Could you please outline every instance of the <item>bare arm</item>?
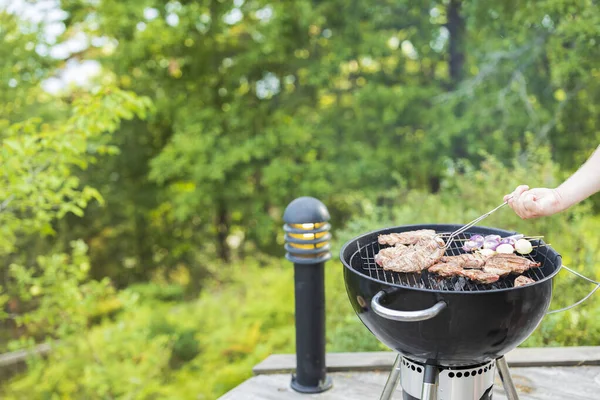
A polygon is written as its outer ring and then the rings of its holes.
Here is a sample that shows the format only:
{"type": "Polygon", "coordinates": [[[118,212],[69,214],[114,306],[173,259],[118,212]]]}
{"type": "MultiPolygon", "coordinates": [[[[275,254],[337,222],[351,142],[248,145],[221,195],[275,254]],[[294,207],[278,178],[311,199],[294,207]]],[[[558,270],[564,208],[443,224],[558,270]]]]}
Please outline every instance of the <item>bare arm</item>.
{"type": "Polygon", "coordinates": [[[554,189],[544,188],[538,188],[530,189],[527,185],[522,185],[516,188],[510,195],[506,195],[504,198],[518,215],[525,219],[551,215],[562,211],[584,200],[594,194],[600,191],[600,145],[588,160],[572,175],[558,187],[554,189]]]}
{"type": "Polygon", "coordinates": [[[564,209],[568,208],[586,199],[592,195],[600,191],[600,145],[589,159],[570,177],[556,189],[564,209]]]}

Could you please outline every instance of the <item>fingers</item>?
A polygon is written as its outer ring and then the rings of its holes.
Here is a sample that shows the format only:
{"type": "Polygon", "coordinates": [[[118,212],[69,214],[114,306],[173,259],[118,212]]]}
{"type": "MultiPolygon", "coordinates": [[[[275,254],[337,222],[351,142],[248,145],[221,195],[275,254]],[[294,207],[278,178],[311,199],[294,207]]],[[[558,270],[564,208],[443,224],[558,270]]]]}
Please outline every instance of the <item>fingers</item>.
{"type": "Polygon", "coordinates": [[[528,193],[530,187],[526,185],[519,185],[511,194],[504,196],[504,201],[507,201],[509,205],[515,212],[520,217],[524,219],[531,218],[533,217],[537,209],[536,201],[536,197],[532,193],[528,193]]]}
{"type": "Polygon", "coordinates": [[[536,202],[536,197],[532,193],[526,192],[519,197],[519,208],[522,215],[519,215],[523,218],[529,218],[537,216],[539,210],[539,206],[536,202]]]}
{"type": "Polygon", "coordinates": [[[504,196],[504,201],[508,201],[510,204],[511,200],[514,201],[519,198],[520,195],[525,192],[529,190],[529,186],[525,185],[519,185],[513,192],[509,194],[504,196]]]}

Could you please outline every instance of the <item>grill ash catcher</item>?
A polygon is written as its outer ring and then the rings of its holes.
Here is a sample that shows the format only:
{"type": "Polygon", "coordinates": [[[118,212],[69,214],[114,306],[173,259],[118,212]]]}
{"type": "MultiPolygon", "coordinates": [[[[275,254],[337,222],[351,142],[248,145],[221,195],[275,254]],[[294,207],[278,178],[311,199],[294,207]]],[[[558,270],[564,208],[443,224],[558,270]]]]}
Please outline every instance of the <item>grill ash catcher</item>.
{"type": "MultiPolygon", "coordinates": [[[[445,250],[447,255],[464,254],[460,242],[468,239],[470,234],[511,236],[517,233],[493,228],[470,226],[467,232],[462,225],[440,225],[431,224],[394,227],[368,233],[351,240],[344,245],[340,253],[347,293],[352,306],[361,321],[381,342],[398,353],[397,357],[380,399],[385,400],[391,399],[397,387],[401,385],[404,400],[492,400],[495,371],[499,373],[508,400],[517,400],[518,396],[504,356],[523,342],[533,333],[546,314],[570,308],[548,312],[553,290],[553,279],[562,268],[582,276],[563,266],[560,255],[541,239],[532,240],[534,251],[525,257],[540,263],[540,267],[528,269],[523,275],[534,281],[528,285],[514,287],[515,275],[509,275],[491,284],[477,284],[462,277],[442,278],[425,270],[419,273],[402,273],[385,270],[375,262],[375,256],[380,250],[378,235],[427,229],[434,230],[439,236],[453,239],[445,250]]],[[[574,305],[579,304],[600,288],[600,283],[582,277],[597,286],[588,296],[574,305]]]]}
{"type": "Polygon", "coordinates": [[[332,381],[326,374],[325,349],[325,301],[324,270],[325,262],[331,258],[329,241],[331,237],[329,231],[331,226],[328,222],[330,215],[324,204],[312,197],[300,197],[291,202],[286,209],[283,216],[284,222],[286,258],[294,264],[295,304],[296,344],[296,374],[292,375],[291,386],[295,391],[302,393],[319,393],[332,388],[332,381]]]}

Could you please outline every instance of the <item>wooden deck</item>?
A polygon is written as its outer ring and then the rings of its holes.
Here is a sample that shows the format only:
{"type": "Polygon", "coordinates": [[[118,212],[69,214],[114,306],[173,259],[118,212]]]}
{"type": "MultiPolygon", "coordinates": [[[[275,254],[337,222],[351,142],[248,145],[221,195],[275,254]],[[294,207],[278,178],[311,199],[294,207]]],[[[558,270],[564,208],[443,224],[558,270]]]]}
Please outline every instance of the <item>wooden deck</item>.
{"type": "MultiPolygon", "coordinates": [[[[272,355],[254,368],[255,376],[221,397],[221,400],[294,400],[308,399],[331,400],[349,400],[378,399],[394,360],[395,354],[390,352],[377,352],[373,353],[339,353],[326,355],[329,374],[333,380],[334,386],[330,391],[316,395],[305,395],[297,393],[289,387],[290,373],[295,366],[295,357],[291,355],[272,355]]],[[[600,399],[600,347],[576,347],[568,348],[518,349],[506,356],[521,400],[565,400],[600,399]]],[[[494,388],[494,400],[506,399],[500,380],[497,376],[494,388]]],[[[402,399],[401,390],[399,387],[394,399],[402,399]]]]}

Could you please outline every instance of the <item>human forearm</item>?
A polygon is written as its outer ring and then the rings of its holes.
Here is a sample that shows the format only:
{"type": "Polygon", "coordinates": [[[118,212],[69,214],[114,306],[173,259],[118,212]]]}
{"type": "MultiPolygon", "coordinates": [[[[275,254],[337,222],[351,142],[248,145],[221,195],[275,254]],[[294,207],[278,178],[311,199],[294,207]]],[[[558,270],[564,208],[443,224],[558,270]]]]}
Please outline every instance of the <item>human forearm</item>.
{"type": "Polygon", "coordinates": [[[590,196],[600,191],[600,145],[589,159],[570,177],[556,189],[560,199],[562,209],[566,209],[584,200],[590,196]]]}

